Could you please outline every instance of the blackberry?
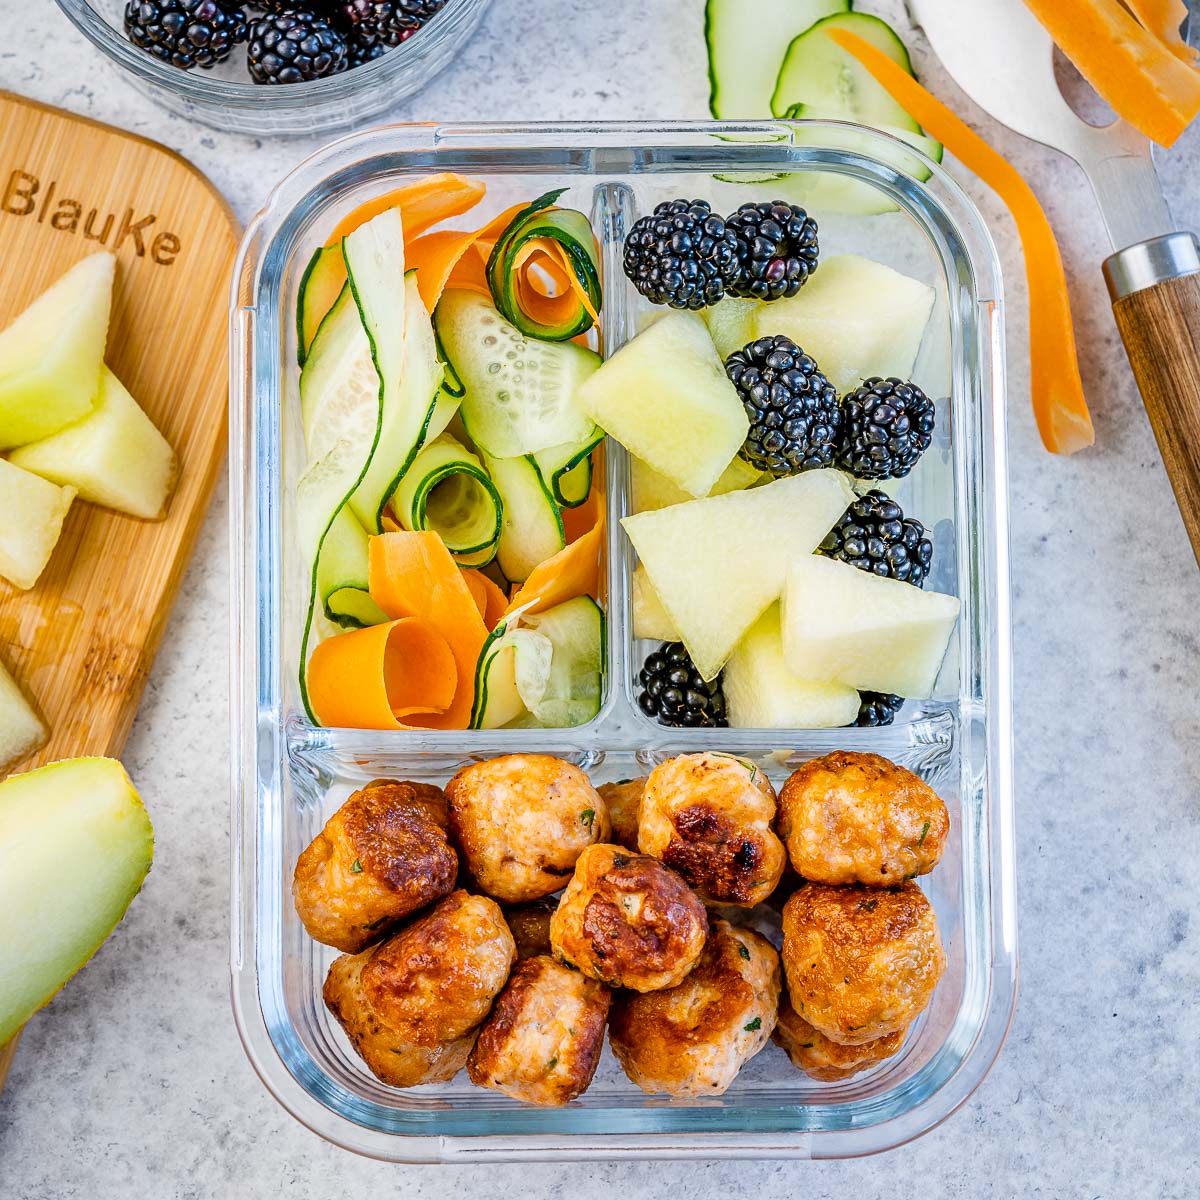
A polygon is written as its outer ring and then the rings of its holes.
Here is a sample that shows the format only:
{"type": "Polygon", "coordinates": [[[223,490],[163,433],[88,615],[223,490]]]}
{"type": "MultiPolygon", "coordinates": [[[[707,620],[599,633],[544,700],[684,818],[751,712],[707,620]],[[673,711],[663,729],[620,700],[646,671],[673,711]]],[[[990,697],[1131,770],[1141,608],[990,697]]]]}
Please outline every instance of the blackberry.
{"type": "Polygon", "coordinates": [[[845,396],[843,402],[843,436],[839,457],[840,464],[853,475],[862,479],[900,478],[908,475],[931,442],[935,423],[935,404],[914,384],[893,378],[876,378],[867,379],[859,388],[845,396]]]}
{"type": "Polygon", "coordinates": [[[677,199],[660,203],[650,215],[637,220],[625,240],[623,261],[625,273],[640,293],[653,303],[692,311],[721,301],[739,274],[735,238],[722,218],[712,213],[708,203],[700,200],[677,199]]]}
{"type": "Polygon", "coordinates": [[[795,295],[817,267],[819,250],[817,223],[803,208],[780,201],[755,204],[743,204],[726,222],[736,237],[741,276],[730,288],[731,295],[768,301],[795,295]]]}
{"type": "Polygon", "coordinates": [[[740,455],[754,466],[778,478],[815,468],[828,467],[834,459],[843,415],[835,391],[812,358],[787,337],[780,335],[758,339],[730,355],[725,362],[727,375],[736,388],[751,425],[740,455]]]}
{"type": "Polygon", "coordinates": [[[861,570],[923,587],[932,561],[933,547],[924,526],[916,519],[906,518],[900,505],[881,491],[873,490],[854,501],[819,547],[819,552],[829,557],[839,559],[861,570]]]}
{"type": "Polygon", "coordinates": [[[251,77],[258,84],[291,84],[326,77],[346,69],[349,57],[347,40],[326,18],[304,9],[295,8],[256,19],[249,28],[248,66],[251,77]]]}
{"type": "Polygon", "coordinates": [[[904,703],[904,698],[896,695],[865,691],[860,693],[860,711],[854,723],[856,727],[877,727],[891,725],[904,703]]]}
{"type": "Polygon", "coordinates": [[[639,681],[642,689],[637,701],[643,713],[664,725],[676,727],[727,727],[725,701],[719,678],[711,682],[704,681],[681,642],[667,642],[648,656],[639,674],[639,681]]]}
{"type": "Polygon", "coordinates": [[[391,48],[408,39],[443,7],[447,0],[334,0],[335,22],[363,47],[379,44],[391,48]]]}
{"type": "Polygon", "coordinates": [[[363,43],[352,37],[349,42],[347,65],[347,69],[351,69],[372,61],[386,54],[392,48],[381,42],[363,43]]]}
{"type": "Polygon", "coordinates": [[[194,67],[208,68],[226,59],[236,45],[247,40],[247,18],[245,12],[232,3],[215,0],[128,0],[123,15],[124,29],[131,42],[160,60],[185,70],[194,67]]]}

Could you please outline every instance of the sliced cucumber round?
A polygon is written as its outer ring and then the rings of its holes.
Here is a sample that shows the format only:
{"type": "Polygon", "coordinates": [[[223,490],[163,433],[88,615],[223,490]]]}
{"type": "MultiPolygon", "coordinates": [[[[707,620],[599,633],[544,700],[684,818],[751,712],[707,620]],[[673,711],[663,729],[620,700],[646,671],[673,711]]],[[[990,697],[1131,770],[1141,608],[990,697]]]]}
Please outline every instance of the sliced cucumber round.
{"type": "Polygon", "coordinates": [[[566,541],[561,513],[532,456],[504,459],[494,458],[484,453],[484,463],[502,499],[502,526],[499,538],[497,556],[499,568],[510,582],[523,583],[535,567],[564,548],[566,541]]]}
{"type": "Polygon", "coordinates": [[[602,294],[594,234],[587,216],[576,210],[551,207],[566,189],[545,193],[517,215],[496,241],[486,267],[486,278],[498,311],[526,336],[552,341],[566,341],[590,329],[594,323],[592,313],[600,313],[602,294]],[[541,239],[552,241],[562,249],[566,269],[570,271],[587,296],[592,311],[571,291],[572,302],[563,303],[564,314],[561,320],[550,324],[539,322],[521,305],[519,255],[527,243],[541,239]]]}
{"type": "Polygon", "coordinates": [[[605,625],[603,612],[592,597],[576,597],[539,614],[523,617],[523,623],[550,641],[552,650],[549,672],[544,681],[518,678],[518,685],[528,711],[528,717],[518,717],[512,725],[554,728],[575,727],[586,723],[596,716],[601,706],[605,625]]]}
{"type": "Polygon", "coordinates": [[[528,339],[496,310],[485,298],[465,290],[449,290],[443,296],[436,311],[437,330],[466,390],[459,412],[472,441],[478,448],[498,458],[515,458],[564,443],[580,443],[588,437],[594,424],[578,403],[578,387],[600,366],[599,356],[571,342],[546,342],[528,339]]]}
{"type": "Polygon", "coordinates": [[[717,119],[756,119],[770,116],[772,91],[786,49],[792,39],[826,16],[850,11],[850,0],[756,0],[751,7],[743,0],[706,0],[705,36],[708,52],[710,87],[710,110],[717,119]]]}
{"type": "Polygon", "coordinates": [[[496,627],[482,648],[475,676],[475,697],[470,723],[471,729],[495,729],[503,727],[528,713],[521,689],[543,695],[550,672],[554,646],[546,636],[533,630],[517,628],[517,619],[514,615],[496,627]]]}
{"type": "Polygon", "coordinates": [[[471,557],[471,565],[483,565],[477,560],[481,551],[490,550],[494,556],[501,532],[502,500],[480,460],[449,435],[443,434],[422,449],[401,481],[393,497],[392,507],[400,524],[410,531],[430,530],[439,534],[452,555],[471,557]]]}

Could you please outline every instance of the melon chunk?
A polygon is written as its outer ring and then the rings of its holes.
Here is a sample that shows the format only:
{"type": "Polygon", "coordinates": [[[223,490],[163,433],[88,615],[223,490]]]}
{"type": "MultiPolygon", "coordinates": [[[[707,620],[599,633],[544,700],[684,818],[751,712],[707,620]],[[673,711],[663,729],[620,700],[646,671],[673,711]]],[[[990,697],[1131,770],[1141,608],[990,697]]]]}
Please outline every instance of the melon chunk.
{"type": "Polygon", "coordinates": [[[784,654],[788,667],[801,677],[835,680],[851,687],[920,699],[932,696],[937,675],[959,615],[960,601],[952,596],[922,590],[902,581],[884,578],[818,554],[795,560],[789,570],[784,594],[781,623],[784,654]]]}
{"type": "Polygon", "coordinates": [[[62,525],[75,493],[72,487],[60,487],[0,458],[0,576],[22,590],[32,588],[44,569],[60,536],[62,525]]]}
{"type": "Polygon", "coordinates": [[[758,312],[764,305],[757,300],[737,297],[728,297],[717,304],[701,310],[718,355],[724,360],[756,338],[755,327],[758,312]]]}
{"type": "MultiPolygon", "coordinates": [[[[636,457],[630,456],[630,467],[632,506],[634,512],[651,511],[689,501],[695,498],[636,457]]],[[[709,491],[708,495],[719,495],[747,488],[764,477],[762,473],[737,454],[709,491]]]]}
{"type": "Polygon", "coordinates": [[[935,299],[932,287],[881,264],[852,254],[824,259],[807,284],[793,297],[761,305],[754,320],[755,337],[784,334],[813,357],[840,395],[873,376],[909,379],[935,299]]]}
{"type": "Polygon", "coordinates": [[[42,439],[83,417],[91,410],[98,387],[110,314],[115,257],[102,251],[80,261],[21,313],[0,335],[0,450],[42,439]]]}
{"type": "Polygon", "coordinates": [[[714,679],[747,629],[782,592],[789,563],[811,554],[854,499],[848,478],[836,470],[814,470],[746,491],[733,492],[626,517],[622,523],[644,565],[648,578],[704,679],[714,679]]]}
{"type": "Polygon", "coordinates": [[[843,684],[806,680],[799,677],[786,665],[783,653],[779,604],[772,604],[745,634],[725,666],[722,683],[731,727],[760,728],[837,728],[855,723],[859,709],[858,691],[843,684]]]}
{"type": "Polygon", "coordinates": [[[53,482],[74,487],[82,499],[149,520],[162,518],[178,467],[172,448],[119,380],[107,367],[103,367],[95,408],[87,417],[46,439],[21,447],[9,456],[12,463],[53,482]]]}
{"type": "Polygon", "coordinates": [[[153,853],[153,831],[147,813],[121,764],[112,759],[86,758],[55,763],[0,782],[0,1044],[4,1043],[90,959],[126,911],[148,873],[153,853]]]}
{"type": "Polygon", "coordinates": [[[693,313],[670,312],[627,343],[582,384],[578,394],[580,404],[592,420],[628,450],[693,498],[707,495],[741,447],[749,429],[748,421],[734,385],[729,381],[703,320],[693,313]]]}
{"type": "Polygon", "coordinates": [[[45,743],[48,733],[45,725],[10,674],[0,665],[0,770],[31,753],[45,743]]]}
{"type": "Polygon", "coordinates": [[[644,565],[639,564],[632,577],[632,600],[634,637],[665,642],[680,641],[678,629],[662,605],[661,600],[647,576],[644,565]]]}

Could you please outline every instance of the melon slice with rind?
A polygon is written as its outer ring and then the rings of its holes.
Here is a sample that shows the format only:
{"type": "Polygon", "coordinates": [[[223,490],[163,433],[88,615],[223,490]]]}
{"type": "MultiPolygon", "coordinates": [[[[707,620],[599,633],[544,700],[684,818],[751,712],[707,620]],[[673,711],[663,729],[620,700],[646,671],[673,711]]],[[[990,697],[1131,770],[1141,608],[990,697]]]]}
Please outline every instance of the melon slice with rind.
{"type": "Polygon", "coordinates": [[[812,553],[855,497],[849,479],[837,470],[813,470],[756,488],[698,500],[624,518],[622,523],[646,569],[647,576],[704,679],[714,679],[749,627],[781,594],[790,562],[812,553]]]}
{"type": "Polygon", "coordinates": [[[21,447],[11,454],[10,462],[60,485],[74,487],[81,499],[150,521],[162,518],[177,475],[177,462],[173,449],[118,378],[105,365],[101,372],[101,380],[94,410],[82,420],[41,441],[21,447]]]}
{"type": "Polygon", "coordinates": [[[61,533],[62,525],[75,494],[75,488],[61,487],[0,458],[0,576],[24,591],[34,586],[48,562],[61,533]]]}
{"type": "Polygon", "coordinates": [[[961,604],[956,597],[920,589],[906,582],[885,578],[830,558],[814,555],[793,562],[788,573],[781,618],[784,655],[790,670],[803,677],[834,680],[851,687],[915,698],[932,697],[941,664],[958,619],[961,604]]]}
{"type": "Polygon", "coordinates": [[[102,251],[79,261],[26,308],[0,335],[0,450],[43,439],[90,413],[99,385],[111,308],[115,257],[102,251]]]}
{"type": "Polygon", "coordinates": [[[58,762],[0,782],[0,1046],[10,1039],[93,955],[125,913],[148,873],[153,855],[153,832],[147,812],[121,764],[111,759],[89,758],[58,762]]]}

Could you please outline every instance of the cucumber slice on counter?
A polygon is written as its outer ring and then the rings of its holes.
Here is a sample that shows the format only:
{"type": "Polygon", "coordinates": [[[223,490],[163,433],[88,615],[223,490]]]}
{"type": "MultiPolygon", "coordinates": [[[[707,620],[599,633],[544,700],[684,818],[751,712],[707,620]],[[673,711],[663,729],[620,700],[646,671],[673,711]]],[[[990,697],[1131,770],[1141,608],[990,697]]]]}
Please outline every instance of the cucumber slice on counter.
{"type": "Polygon", "coordinates": [[[297,352],[299,365],[303,365],[322,321],[334,305],[346,283],[346,271],[341,245],[318,248],[310,261],[299,284],[297,306],[297,352]]]}
{"type": "Polygon", "coordinates": [[[398,520],[404,528],[415,531],[430,530],[437,532],[453,555],[471,557],[471,565],[483,565],[477,559],[481,551],[490,550],[493,558],[501,533],[502,511],[501,498],[479,459],[448,434],[443,434],[421,449],[393,496],[392,506],[398,520]]]}
{"type": "Polygon", "coordinates": [[[792,41],[785,53],[771,101],[771,111],[775,117],[782,117],[797,104],[809,105],[827,116],[833,116],[870,126],[887,126],[920,132],[920,127],[855,58],[824,34],[831,28],[843,29],[862,37],[891,58],[909,74],[913,73],[907,50],[898,35],[880,18],[864,13],[843,12],[818,21],[792,41]]]}
{"type": "Polygon", "coordinates": [[[563,507],[578,507],[586,501],[591,490],[592,474],[592,452],[604,439],[604,432],[598,427],[593,427],[592,433],[580,443],[570,443],[537,451],[534,456],[544,484],[549,488],[556,503],[563,507]]]}
{"type": "Polygon", "coordinates": [[[771,115],[771,96],[783,57],[791,40],[828,15],[849,12],[850,0],[757,0],[750,6],[743,0],[706,0],[705,38],[708,50],[711,114],[718,119],[763,119],[771,115]]]}
{"type": "Polygon", "coordinates": [[[531,727],[562,728],[583,725],[599,712],[602,693],[604,614],[591,597],[578,597],[534,616],[513,615],[495,629],[482,650],[476,674],[475,703],[471,721],[471,728],[531,727]]]}
{"type": "Polygon", "coordinates": [[[502,526],[498,546],[497,558],[500,569],[510,582],[523,583],[535,567],[564,548],[566,541],[561,513],[532,456],[503,459],[490,457],[486,452],[483,456],[487,470],[501,497],[503,510],[502,526]]]}
{"type": "Polygon", "coordinates": [[[593,423],[577,402],[578,386],[600,366],[600,356],[574,343],[528,340],[482,296],[463,290],[448,290],[437,305],[436,329],[466,391],[459,411],[471,439],[478,448],[498,458],[515,458],[560,444],[582,442],[589,436],[593,423]]]}
{"type": "Polygon", "coordinates": [[[388,209],[351,234],[343,242],[350,287],[370,343],[379,382],[381,416],[377,447],[368,462],[366,473],[350,500],[361,525],[370,533],[382,532],[382,517],[392,495],[422,445],[439,396],[442,374],[431,321],[420,296],[415,271],[405,274],[402,292],[395,286],[403,271],[403,232],[399,209],[388,209]]]}
{"type": "Polygon", "coordinates": [[[543,194],[517,215],[496,241],[486,266],[486,277],[498,311],[525,336],[552,341],[566,341],[591,328],[594,323],[592,315],[581,301],[577,301],[569,317],[558,324],[543,324],[536,321],[521,308],[516,267],[517,257],[524,244],[536,239],[548,239],[557,243],[562,250],[566,265],[583,289],[594,312],[600,313],[602,297],[594,234],[588,218],[578,210],[550,208],[566,189],[560,189],[543,194]]]}

